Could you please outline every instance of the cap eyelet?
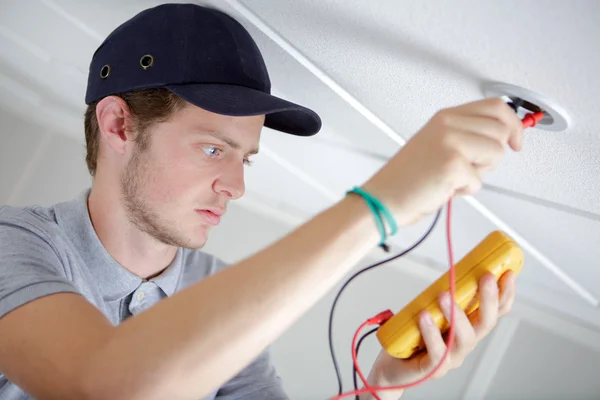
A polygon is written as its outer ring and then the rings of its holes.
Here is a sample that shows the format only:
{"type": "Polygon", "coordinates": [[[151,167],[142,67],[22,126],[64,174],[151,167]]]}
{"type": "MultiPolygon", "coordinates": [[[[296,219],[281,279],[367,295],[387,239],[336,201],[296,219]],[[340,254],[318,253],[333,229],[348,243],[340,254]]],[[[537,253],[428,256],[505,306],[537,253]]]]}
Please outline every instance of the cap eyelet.
{"type": "Polygon", "coordinates": [[[154,62],[154,58],[152,55],[148,54],[145,55],[140,58],[140,64],[144,70],[145,70],[152,66],[154,62]]]}
{"type": "Polygon", "coordinates": [[[100,72],[100,76],[102,79],[106,79],[109,75],[111,70],[110,66],[108,64],[103,66],[100,72]]]}

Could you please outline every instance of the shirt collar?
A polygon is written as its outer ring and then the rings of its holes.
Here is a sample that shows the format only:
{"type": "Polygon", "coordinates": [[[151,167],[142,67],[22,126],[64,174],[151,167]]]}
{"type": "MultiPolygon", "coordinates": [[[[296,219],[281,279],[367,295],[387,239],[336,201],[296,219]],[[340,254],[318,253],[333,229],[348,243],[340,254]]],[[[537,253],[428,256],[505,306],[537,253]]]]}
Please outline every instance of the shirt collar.
{"type": "Polygon", "coordinates": [[[183,266],[183,248],[178,248],[177,252],[175,257],[168,267],[159,275],[150,280],[154,282],[164,291],[167,296],[172,296],[177,289],[180,278],[182,274],[183,266]]]}
{"type": "MultiPolygon", "coordinates": [[[[93,227],[90,217],[87,200],[91,190],[88,188],[71,201],[57,204],[55,208],[58,223],[65,231],[75,246],[83,260],[96,280],[105,301],[118,301],[135,291],[144,280],[119,264],[106,250],[99,239],[93,227]]],[[[183,260],[183,251],[180,247],[172,263],[158,276],[152,279],[168,296],[172,296],[176,289],[182,272],[183,260]]]]}

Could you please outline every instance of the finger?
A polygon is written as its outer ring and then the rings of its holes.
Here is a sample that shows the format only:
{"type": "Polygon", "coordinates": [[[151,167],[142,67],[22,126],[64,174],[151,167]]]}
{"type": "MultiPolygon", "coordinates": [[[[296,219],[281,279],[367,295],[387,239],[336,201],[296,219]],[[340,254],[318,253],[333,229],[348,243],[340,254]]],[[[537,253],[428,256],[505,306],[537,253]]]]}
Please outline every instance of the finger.
{"type": "MultiPolygon", "coordinates": [[[[447,348],[440,331],[434,322],[429,312],[424,311],[420,314],[419,321],[419,325],[421,333],[427,352],[425,356],[421,359],[420,363],[422,371],[428,373],[440,363],[445,353],[447,348]]],[[[448,354],[444,364],[438,371],[436,377],[445,374],[445,366],[451,361],[451,354],[448,354]]]]}
{"type": "MultiPolygon", "coordinates": [[[[460,365],[465,356],[473,350],[477,342],[476,333],[469,319],[462,309],[455,303],[453,304],[454,312],[454,321],[455,343],[455,347],[451,349],[452,355],[453,365],[460,365]]],[[[451,301],[450,294],[446,292],[441,295],[439,301],[441,310],[448,322],[451,322],[451,301]]]]}
{"type": "Polygon", "coordinates": [[[511,310],[515,300],[516,292],[516,279],[515,275],[513,271],[508,271],[502,275],[499,281],[500,294],[499,307],[499,315],[505,315],[511,310]]]}
{"type": "Polygon", "coordinates": [[[448,122],[449,125],[457,130],[468,132],[482,136],[484,136],[497,142],[503,147],[508,141],[510,137],[510,128],[508,125],[497,119],[489,117],[477,115],[478,114],[471,115],[455,114],[448,122]]]}
{"type": "Polygon", "coordinates": [[[476,115],[495,119],[500,121],[509,127],[515,133],[523,131],[522,123],[518,116],[514,111],[505,101],[500,98],[489,98],[482,100],[476,101],[459,106],[454,108],[461,114],[466,115],[476,115]]]}
{"type": "Polygon", "coordinates": [[[522,142],[522,134],[523,130],[522,123],[515,112],[501,98],[491,98],[466,104],[453,108],[459,113],[465,115],[475,115],[495,119],[502,122],[508,127],[510,134],[507,140],[512,149],[517,151],[521,150],[522,142]]]}
{"type": "Polygon", "coordinates": [[[480,281],[479,289],[480,295],[480,304],[478,312],[478,320],[475,329],[478,339],[480,340],[490,332],[496,324],[497,322],[499,310],[498,284],[494,275],[490,274],[486,274],[480,281]]]}
{"type": "Polygon", "coordinates": [[[474,166],[466,162],[464,162],[459,168],[458,166],[456,172],[455,177],[460,177],[461,181],[455,185],[456,188],[454,192],[454,196],[471,195],[477,192],[481,189],[482,185],[482,173],[474,166]]]}
{"type": "MultiPolygon", "coordinates": [[[[503,130],[502,126],[498,127],[500,124],[490,119],[468,117],[458,116],[456,121],[451,124],[461,125],[453,129],[456,129],[444,137],[444,143],[448,148],[457,150],[462,156],[479,169],[487,170],[492,169],[498,165],[502,159],[505,153],[505,149],[502,143],[493,137],[491,132],[495,130],[503,130]],[[481,129],[481,134],[476,130],[481,129]],[[488,133],[482,132],[487,129],[488,133]]],[[[508,137],[508,132],[504,134],[508,137]]]]}

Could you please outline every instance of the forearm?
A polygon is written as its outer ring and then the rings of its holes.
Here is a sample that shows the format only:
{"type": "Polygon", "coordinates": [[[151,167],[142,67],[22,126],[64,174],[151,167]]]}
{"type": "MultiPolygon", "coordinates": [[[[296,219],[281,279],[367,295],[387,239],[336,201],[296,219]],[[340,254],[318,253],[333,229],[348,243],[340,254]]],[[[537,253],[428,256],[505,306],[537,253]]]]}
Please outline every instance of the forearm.
{"type": "Polygon", "coordinates": [[[368,208],[358,196],[349,196],[268,248],[215,275],[203,280],[120,325],[93,361],[89,377],[90,389],[94,391],[108,390],[108,395],[131,399],[144,398],[196,399],[208,394],[228,380],[256,357],[349,272],[351,268],[377,244],[379,237],[373,218],[368,208]]]}

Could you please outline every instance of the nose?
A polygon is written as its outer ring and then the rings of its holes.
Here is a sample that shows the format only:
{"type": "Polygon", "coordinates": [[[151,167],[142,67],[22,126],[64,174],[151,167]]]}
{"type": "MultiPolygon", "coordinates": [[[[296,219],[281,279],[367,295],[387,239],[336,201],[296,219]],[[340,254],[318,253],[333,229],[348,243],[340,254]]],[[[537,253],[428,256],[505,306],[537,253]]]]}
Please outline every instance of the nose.
{"type": "Polygon", "coordinates": [[[243,163],[230,163],[230,165],[220,172],[222,173],[215,179],[213,186],[214,190],[216,193],[225,195],[228,199],[233,200],[239,199],[245,192],[244,169],[243,163]]]}

